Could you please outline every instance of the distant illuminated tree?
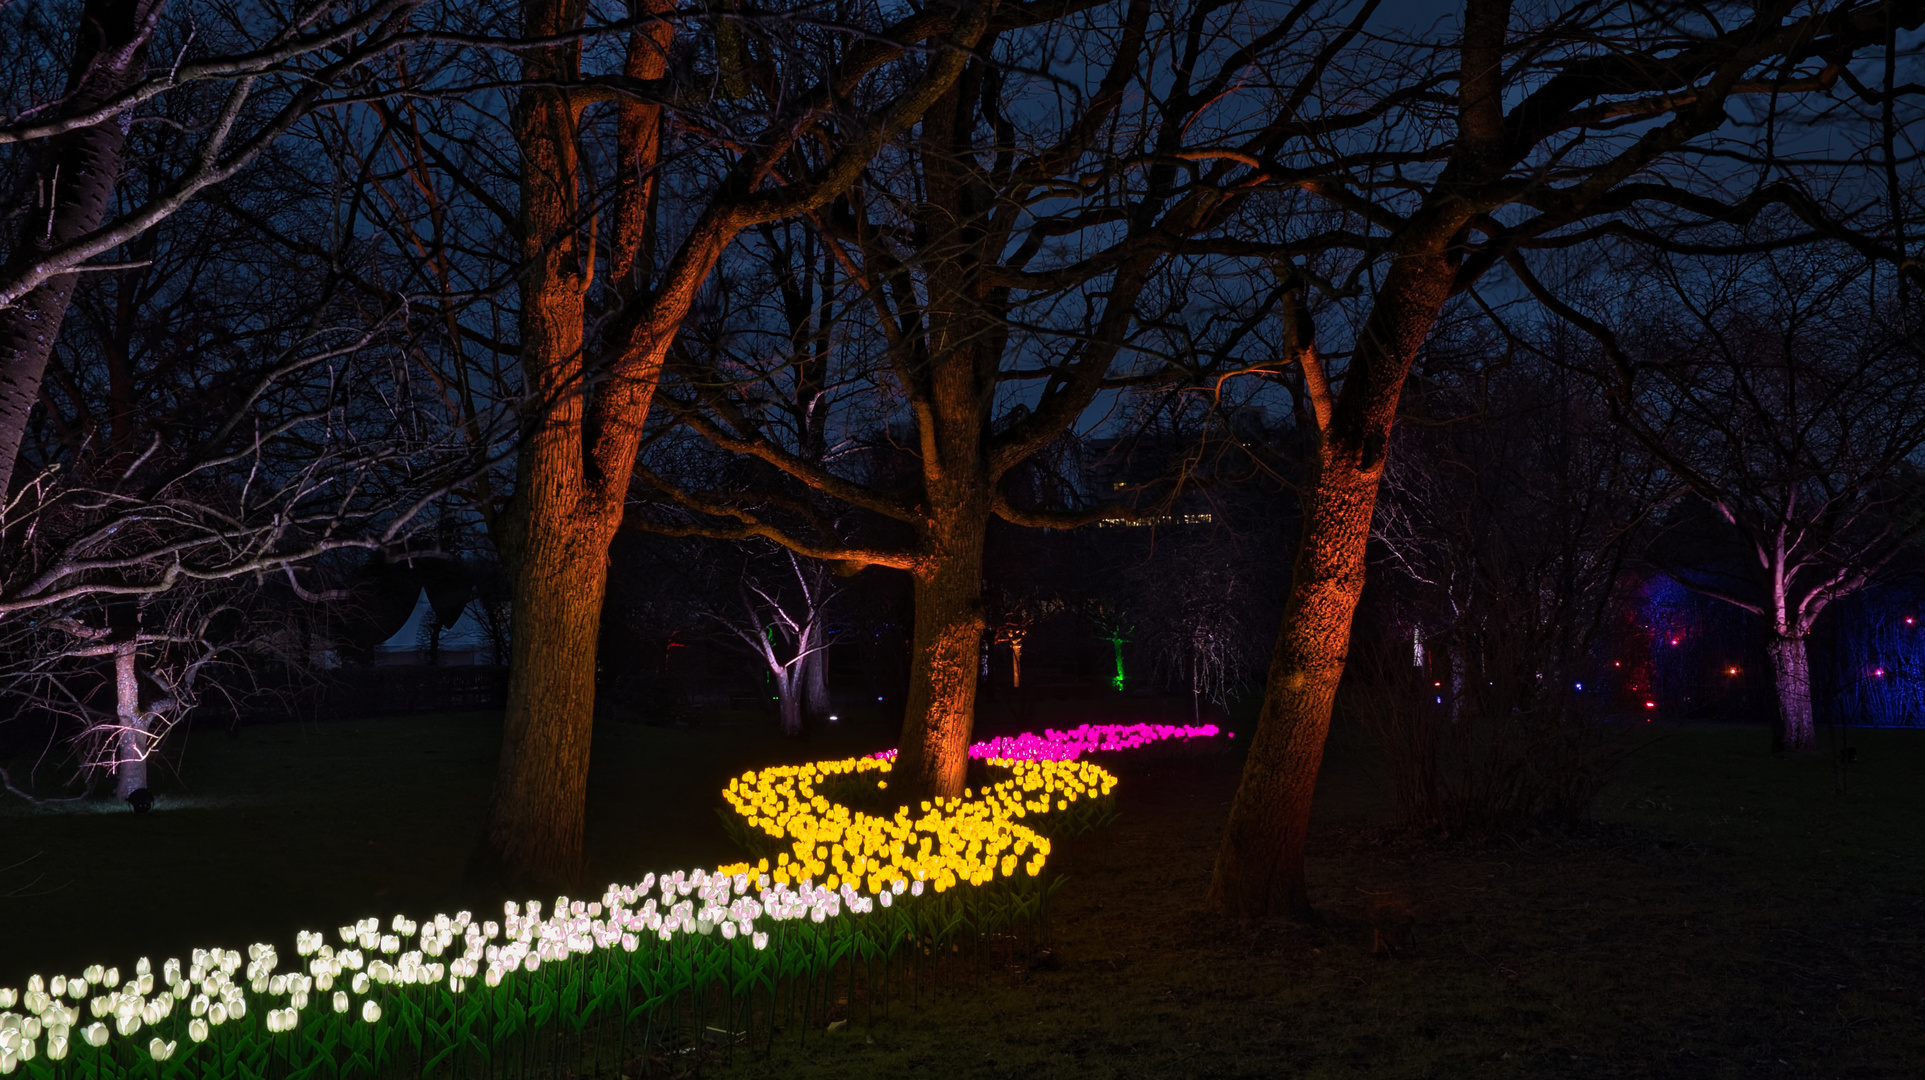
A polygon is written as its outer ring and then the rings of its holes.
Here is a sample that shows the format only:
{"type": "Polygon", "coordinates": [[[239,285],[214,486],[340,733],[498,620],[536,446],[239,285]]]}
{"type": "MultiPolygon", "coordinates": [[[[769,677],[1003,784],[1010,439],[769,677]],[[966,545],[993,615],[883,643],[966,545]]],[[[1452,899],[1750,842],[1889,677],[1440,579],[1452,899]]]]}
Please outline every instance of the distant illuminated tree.
{"type": "Polygon", "coordinates": [[[829,603],[838,590],[826,564],[784,551],[768,562],[769,573],[746,569],[737,582],[737,606],[712,608],[707,614],[760,660],[769,672],[777,693],[782,734],[793,737],[802,734],[809,661],[828,647],[830,636],[825,625],[829,603]]]}
{"type": "Polygon", "coordinates": [[[1016,594],[999,589],[989,607],[988,618],[994,644],[1009,646],[1012,662],[1012,688],[1020,688],[1021,660],[1025,640],[1036,624],[1063,608],[1062,601],[1052,597],[1045,598],[1016,594]]]}
{"type": "Polygon", "coordinates": [[[1925,479],[1914,459],[1925,446],[1925,393],[1915,316],[1873,299],[1861,264],[1779,256],[1709,266],[1677,260],[1655,261],[1650,288],[1632,290],[1616,302],[1636,315],[1591,314],[1560,303],[1559,313],[1588,332],[1603,347],[1601,374],[1618,420],[1710,514],[1674,513],[1672,542],[1653,554],[1682,585],[1767,619],[1779,717],[1777,738],[1781,748],[1806,753],[1816,749],[1806,638],[1828,605],[1875,582],[1925,529],[1925,479]],[[1612,322],[1638,328],[1620,334],[1612,322]]]}

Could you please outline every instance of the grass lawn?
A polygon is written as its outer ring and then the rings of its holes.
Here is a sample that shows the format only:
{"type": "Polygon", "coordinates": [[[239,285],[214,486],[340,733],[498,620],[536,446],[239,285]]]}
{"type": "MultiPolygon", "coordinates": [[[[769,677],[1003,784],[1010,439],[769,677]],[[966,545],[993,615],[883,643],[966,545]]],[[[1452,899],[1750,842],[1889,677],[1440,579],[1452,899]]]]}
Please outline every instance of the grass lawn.
{"type": "MultiPolygon", "coordinates": [[[[1759,729],[1691,728],[1655,732],[1604,796],[1591,834],[1472,843],[1413,840],[1389,830],[1382,764],[1353,731],[1334,734],[1311,845],[1312,894],[1330,917],[1322,928],[1222,921],[1201,906],[1244,740],[1219,740],[1215,748],[1117,755],[1105,764],[1123,775],[1116,825],[1060,847],[1051,864],[1070,876],[1053,906],[1054,948],[1047,962],[970,972],[918,1009],[778,1043],[771,1057],[743,1054],[705,1067],[714,1076],[855,1077],[1493,1076],[1921,1077],[1925,1062],[1925,732],[1855,732],[1859,755],[1841,794],[1831,759],[1776,759],[1759,729]],[[1372,955],[1368,908],[1393,897],[1419,911],[1417,943],[1395,956],[1372,955]]],[[[475,902],[457,888],[485,806],[498,732],[496,717],[481,715],[251,729],[193,737],[156,813],[0,811],[0,986],[26,974],[169,955],[196,944],[234,947],[373,914],[426,913],[475,902]]],[[[783,742],[761,720],[674,730],[605,724],[597,736],[589,840],[595,880],[635,880],[645,871],[710,865],[732,855],[713,810],[728,776],[754,765],[868,751],[889,741],[880,723],[858,719],[808,743],[783,742]]],[[[1034,727],[1116,717],[1066,703],[1029,719],[1034,727]]]]}

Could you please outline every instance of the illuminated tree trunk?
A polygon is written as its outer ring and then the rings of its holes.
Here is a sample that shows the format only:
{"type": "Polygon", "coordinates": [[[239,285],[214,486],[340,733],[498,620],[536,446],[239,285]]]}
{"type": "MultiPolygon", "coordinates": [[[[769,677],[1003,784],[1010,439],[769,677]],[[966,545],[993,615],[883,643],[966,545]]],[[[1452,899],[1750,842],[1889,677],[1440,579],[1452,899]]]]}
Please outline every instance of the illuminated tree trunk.
{"type": "Polygon", "coordinates": [[[150,752],[147,717],[139,705],[138,654],[136,642],[130,640],[115,644],[113,654],[115,667],[117,736],[115,742],[116,798],[125,801],[136,792],[149,787],[148,759],[150,752]]]}
{"type": "Polygon", "coordinates": [[[932,558],[914,575],[913,598],[914,608],[911,669],[899,757],[893,771],[908,798],[961,795],[965,782],[978,683],[978,667],[985,624],[981,601],[983,549],[987,512],[957,515],[936,546],[941,556],[932,558]]]}
{"type": "Polygon", "coordinates": [[[1303,541],[1294,566],[1294,578],[1271,662],[1257,725],[1210,889],[1213,903],[1225,912],[1254,918],[1281,912],[1300,919],[1313,917],[1304,882],[1304,844],[1334,699],[1345,665],[1352,617],[1365,581],[1365,556],[1380,469],[1365,470],[1321,460],[1303,526],[1303,541]]]}
{"type": "MultiPolygon", "coordinates": [[[[47,139],[28,181],[31,193],[12,261],[14,267],[30,267],[53,250],[96,230],[102,223],[121,170],[127,127],[123,116],[47,139]]],[[[0,309],[0,495],[6,495],[33,406],[39,399],[44,373],[80,275],[71,273],[51,278],[14,304],[0,309]]],[[[131,87],[141,76],[146,41],[163,5],[162,0],[88,0],[80,15],[63,114],[87,113],[131,87]]]]}
{"type": "Polygon", "coordinates": [[[828,649],[824,638],[827,632],[823,625],[823,619],[818,615],[805,647],[811,650],[803,661],[804,694],[807,712],[814,718],[826,719],[832,710],[827,677],[828,665],[828,649]]]}
{"type": "Polygon", "coordinates": [[[797,665],[788,670],[775,673],[775,680],[777,689],[781,731],[784,736],[795,737],[801,735],[803,728],[803,679],[797,669],[803,665],[797,665]]]}
{"type": "Polygon", "coordinates": [[[1798,636],[1775,636],[1767,646],[1772,664],[1779,709],[1779,721],[1776,740],[1781,750],[1797,753],[1812,753],[1817,749],[1812,706],[1809,665],[1805,638],[1798,636]]]}
{"type": "Polygon", "coordinates": [[[1012,688],[1020,688],[1020,675],[1023,640],[1021,636],[1011,638],[1010,643],[1012,659],[1012,688]]]}
{"type": "MultiPolygon", "coordinates": [[[[522,169],[521,209],[523,270],[519,326],[523,364],[534,400],[520,453],[507,554],[513,585],[514,620],[503,741],[487,834],[488,875],[510,885],[570,886],[582,879],[585,796],[593,716],[595,659],[608,549],[619,516],[608,514],[588,482],[583,393],[583,316],[593,254],[579,228],[578,109],[561,86],[538,86],[522,91],[514,119],[522,169]]],[[[566,34],[575,27],[580,11],[566,0],[531,0],[524,13],[524,31],[532,37],[566,34]]],[[[529,50],[523,62],[530,79],[565,83],[573,79],[578,59],[573,45],[529,50]]]]}
{"type": "Polygon", "coordinates": [[[1398,398],[1411,364],[1449,294],[1455,272],[1445,248],[1463,217],[1439,215],[1412,227],[1405,250],[1385,278],[1349,366],[1340,395],[1333,398],[1313,349],[1303,353],[1305,376],[1316,413],[1319,438],[1313,473],[1305,490],[1302,536],[1256,727],[1213,874],[1209,900],[1218,911],[1244,918],[1283,914],[1302,920],[1314,919],[1304,879],[1304,845],[1333,704],[1346,661],[1353,614],[1364,586],[1366,547],[1398,398]]]}

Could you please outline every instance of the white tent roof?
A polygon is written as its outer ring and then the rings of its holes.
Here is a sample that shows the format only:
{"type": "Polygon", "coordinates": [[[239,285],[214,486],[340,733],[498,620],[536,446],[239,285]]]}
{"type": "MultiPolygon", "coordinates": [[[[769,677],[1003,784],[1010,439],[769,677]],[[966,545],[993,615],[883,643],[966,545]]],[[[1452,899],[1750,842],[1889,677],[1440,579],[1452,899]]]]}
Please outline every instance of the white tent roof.
{"type": "MultiPolygon", "coordinates": [[[[440,648],[447,650],[486,650],[492,645],[484,625],[477,614],[475,601],[470,601],[455,624],[441,633],[440,648]]],[[[378,646],[378,652],[406,652],[421,649],[423,628],[435,616],[427,594],[424,588],[418,596],[417,602],[407,621],[395,634],[378,646]]]]}

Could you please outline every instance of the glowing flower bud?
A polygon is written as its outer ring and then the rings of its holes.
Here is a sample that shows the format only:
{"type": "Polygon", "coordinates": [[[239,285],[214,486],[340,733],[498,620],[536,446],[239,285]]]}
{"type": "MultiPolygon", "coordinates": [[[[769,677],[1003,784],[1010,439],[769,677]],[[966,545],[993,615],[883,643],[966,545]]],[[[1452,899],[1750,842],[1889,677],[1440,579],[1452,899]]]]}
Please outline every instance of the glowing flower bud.
{"type": "Polygon", "coordinates": [[[207,1014],[207,1019],[210,1025],[218,1027],[228,1019],[228,1010],[224,1002],[217,1001],[211,1005],[207,1014]]]}
{"type": "Polygon", "coordinates": [[[8,1075],[14,1072],[18,1064],[18,1058],[15,1050],[0,1048],[0,1075],[8,1075]]]}
{"type": "Polygon", "coordinates": [[[12,988],[0,988],[0,1008],[11,1008],[17,1001],[18,995],[16,990],[12,988]]]}
{"type": "Polygon", "coordinates": [[[354,994],[364,994],[368,992],[371,980],[366,972],[357,972],[350,984],[354,994]]]}
{"type": "Polygon", "coordinates": [[[70,1045],[68,1037],[58,1034],[49,1036],[46,1049],[47,1057],[53,1061],[61,1061],[67,1057],[70,1045]]]}
{"type": "Polygon", "coordinates": [[[379,1004],[371,999],[363,1003],[362,1012],[362,1017],[365,1022],[372,1023],[378,1022],[382,1014],[379,1004]]]}
{"type": "Polygon", "coordinates": [[[204,1019],[196,1018],[191,1020],[187,1026],[188,1037],[192,1043],[199,1043],[205,1041],[209,1034],[209,1025],[204,1019]]]}
{"type": "Polygon", "coordinates": [[[151,1057],[157,1062],[163,1062],[171,1058],[177,1046],[176,1042],[162,1040],[157,1037],[151,1040],[148,1048],[151,1057]]]}
{"type": "Polygon", "coordinates": [[[110,1033],[104,1024],[96,1022],[81,1030],[82,1038],[89,1046],[98,1048],[106,1044],[110,1033]]]}
{"type": "Polygon", "coordinates": [[[136,1033],[141,1026],[143,1020],[137,1015],[118,1015],[115,1025],[117,1031],[122,1037],[130,1036],[136,1033]]]}
{"type": "Polygon", "coordinates": [[[753,947],[758,950],[762,950],[766,948],[769,938],[767,932],[756,932],[752,939],[753,947]]]}

